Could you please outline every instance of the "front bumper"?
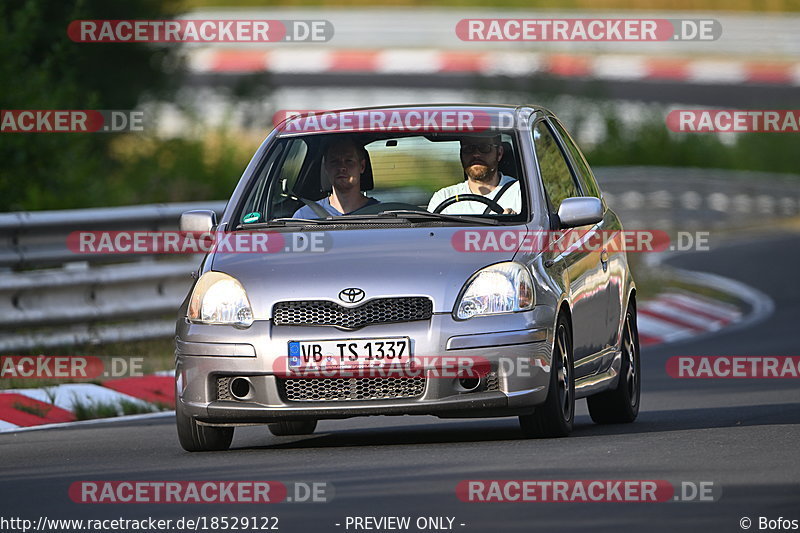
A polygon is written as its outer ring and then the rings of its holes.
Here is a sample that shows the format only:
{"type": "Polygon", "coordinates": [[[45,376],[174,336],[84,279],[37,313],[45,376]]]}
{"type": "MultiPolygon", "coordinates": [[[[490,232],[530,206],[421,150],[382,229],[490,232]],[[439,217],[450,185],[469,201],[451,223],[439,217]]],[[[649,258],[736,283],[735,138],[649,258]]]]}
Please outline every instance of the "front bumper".
{"type": "Polygon", "coordinates": [[[194,417],[198,422],[218,425],[274,422],[278,420],[331,419],[373,415],[433,415],[441,417],[467,417],[506,416],[526,413],[546,399],[552,341],[551,319],[552,311],[542,306],[528,312],[458,321],[448,314],[436,314],[430,320],[368,326],[356,331],[344,331],[330,327],[275,327],[268,321],[258,321],[245,331],[225,326],[199,325],[181,321],[178,326],[176,358],[176,397],[184,414],[194,417]],[[488,361],[490,374],[475,391],[465,391],[455,376],[426,372],[422,393],[412,398],[390,398],[359,400],[289,400],[275,369],[276,360],[287,357],[289,341],[397,337],[409,336],[414,357],[469,357],[488,361]],[[219,398],[218,378],[245,377],[251,384],[251,393],[243,400],[219,398]]]}

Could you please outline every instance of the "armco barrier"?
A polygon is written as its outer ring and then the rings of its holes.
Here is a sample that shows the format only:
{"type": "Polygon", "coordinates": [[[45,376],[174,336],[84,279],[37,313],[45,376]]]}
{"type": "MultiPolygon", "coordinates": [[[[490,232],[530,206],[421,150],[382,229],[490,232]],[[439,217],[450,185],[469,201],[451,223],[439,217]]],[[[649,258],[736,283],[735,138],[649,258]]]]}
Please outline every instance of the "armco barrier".
{"type": "Polygon", "coordinates": [[[766,221],[800,214],[800,176],[760,172],[689,168],[651,167],[598,167],[595,172],[608,203],[621,217],[626,229],[703,230],[743,227],[766,221]]]}
{"type": "MultiPolygon", "coordinates": [[[[16,269],[58,265],[87,258],[77,258],[67,247],[67,236],[71,231],[86,230],[145,230],[152,231],[177,229],[177,224],[181,213],[194,209],[212,209],[221,215],[225,202],[196,202],[70,210],[4,213],[0,215],[0,268],[9,267],[16,269]]],[[[93,255],[90,262],[119,261],[119,256],[93,255]]]]}
{"type": "Polygon", "coordinates": [[[6,213],[0,215],[0,353],[79,344],[118,342],[170,336],[174,330],[174,313],[191,284],[190,274],[199,264],[199,256],[185,256],[156,261],[153,256],[137,255],[134,261],[120,264],[120,255],[77,255],[67,248],[67,237],[70,232],[82,230],[137,230],[156,231],[177,229],[180,213],[195,209],[211,209],[221,214],[225,202],[196,202],[72,210],[6,213]]]}

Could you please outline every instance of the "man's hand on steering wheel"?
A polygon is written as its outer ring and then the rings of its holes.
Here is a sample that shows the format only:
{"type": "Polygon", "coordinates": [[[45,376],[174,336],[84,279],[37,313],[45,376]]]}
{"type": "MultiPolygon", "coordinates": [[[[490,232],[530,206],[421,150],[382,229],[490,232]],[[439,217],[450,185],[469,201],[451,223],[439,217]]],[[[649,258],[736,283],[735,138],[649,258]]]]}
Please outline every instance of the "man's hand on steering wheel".
{"type": "Polygon", "coordinates": [[[488,205],[491,210],[500,215],[507,214],[505,208],[493,200],[479,194],[458,194],[446,199],[433,210],[434,213],[440,213],[452,205],[457,202],[478,202],[485,205],[488,205]]]}
{"type": "Polygon", "coordinates": [[[458,202],[465,201],[475,201],[488,206],[493,211],[499,214],[517,214],[509,208],[504,208],[493,200],[477,194],[459,194],[446,199],[437,206],[433,211],[435,213],[441,213],[446,208],[458,202]]]}

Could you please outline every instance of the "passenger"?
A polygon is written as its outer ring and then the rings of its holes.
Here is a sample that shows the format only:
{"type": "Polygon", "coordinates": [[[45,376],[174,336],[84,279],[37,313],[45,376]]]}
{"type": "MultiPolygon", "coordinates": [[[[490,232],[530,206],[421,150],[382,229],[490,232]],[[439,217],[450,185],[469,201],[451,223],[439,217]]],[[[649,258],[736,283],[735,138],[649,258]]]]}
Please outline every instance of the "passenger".
{"type": "MultiPolygon", "coordinates": [[[[327,146],[322,164],[324,173],[332,185],[331,195],[315,203],[332,216],[340,216],[351,213],[366,206],[381,203],[377,200],[364,195],[361,190],[361,176],[366,167],[366,149],[348,137],[342,137],[334,140],[327,146]]],[[[305,205],[296,211],[292,217],[310,219],[321,218],[310,205],[305,205]]]]}
{"type": "MultiPolygon", "coordinates": [[[[433,195],[428,206],[428,211],[433,212],[445,199],[465,194],[476,194],[498,202],[504,209],[503,214],[517,214],[521,212],[521,191],[519,182],[515,178],[501,174],[498,168],[504,153],[500,135],[484,137],[467,137],[461,140],[460,157],[467,179],[458,184],[442,188],[433,195]]],[[[487,213],[498,214],[494,211],[488,209],[487,205],[476,201],[460,201],[445,208],[442,212],[446,214],[482,214],[487,213]]]]}

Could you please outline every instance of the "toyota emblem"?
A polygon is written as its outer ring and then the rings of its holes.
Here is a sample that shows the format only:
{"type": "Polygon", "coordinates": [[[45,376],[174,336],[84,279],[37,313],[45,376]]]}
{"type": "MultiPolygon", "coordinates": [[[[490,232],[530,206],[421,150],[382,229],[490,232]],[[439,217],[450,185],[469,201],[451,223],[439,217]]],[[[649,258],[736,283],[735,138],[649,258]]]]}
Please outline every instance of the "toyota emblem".
{"type": "Polygon", "coordinates": [[[339,298],[343,301],[349,303],[354,303],[359,302],[364,299],[365,293],[362,289],[356,288],[347,288],[342,290],[339,294],[339,298]]]}

